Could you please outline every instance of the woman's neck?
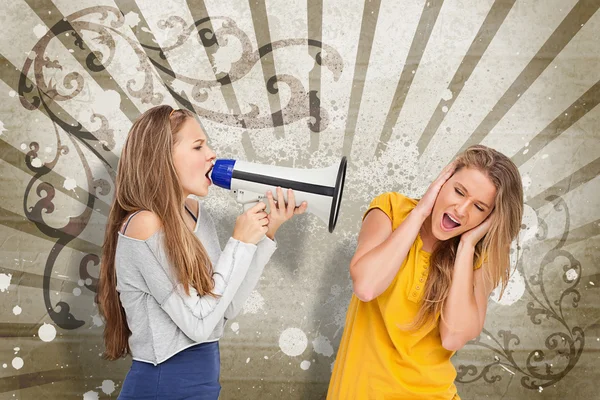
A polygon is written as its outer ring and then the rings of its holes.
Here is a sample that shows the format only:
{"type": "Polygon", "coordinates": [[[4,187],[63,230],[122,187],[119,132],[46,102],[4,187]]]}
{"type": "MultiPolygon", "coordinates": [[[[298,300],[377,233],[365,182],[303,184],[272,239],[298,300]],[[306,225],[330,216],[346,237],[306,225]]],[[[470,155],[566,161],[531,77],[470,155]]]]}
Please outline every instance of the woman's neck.
{"type": "Polygon", "coordinates": [[[435,245],[438,241],[435,237],[432,232],[432,219],[431,215],[426,218],[421,227],[420,232],[421,239],[423,243],[422,249],[428,252],[432,252],[435,245]]]}

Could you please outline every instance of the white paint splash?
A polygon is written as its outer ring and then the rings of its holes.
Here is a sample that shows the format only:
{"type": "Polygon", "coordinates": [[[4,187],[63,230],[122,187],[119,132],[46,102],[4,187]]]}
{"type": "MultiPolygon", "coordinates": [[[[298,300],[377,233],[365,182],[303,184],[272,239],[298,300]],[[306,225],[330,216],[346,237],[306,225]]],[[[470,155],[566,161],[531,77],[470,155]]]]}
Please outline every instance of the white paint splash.
{"type": "Polygon", "coordinates": [[[442,112],[445,113],[447,113],[449,109],[448,108],[447,106],[443,106],[442,108],[442,112]]]}
{"type": "Polygon", "coordinates": [[[247,358],[246,363],[248,364],[250,362],[250,358],[247,358]]]}
{"type": "Polygon", "coordinates": [[[0,273],[0,292],[4,292],[4,291],[8,290],[12,276],[12,274],[6,274],[2,273],[1,275],[0,273]]]}
{"type": "Polygon", "coordinates": [[[495,288],[491,295],[491,299],[498,304],[508,306],[513,304],[521,298],[525,292],[525,282],[522,276],[518,270],[514,270],[509,280],[506,288],[503,294],[501,299],[498,298],[500,293],[500,287],[495,288]]]}
{"type": "Polygon", "coordinates": [[[13,309],[13,314],[16,315],[20,315],[22,311],[21,307],[17,305],[13,309]]]}
{"type": "Polygon", "coordinates": [[[97,327],[101,327],[103,325],[103,321],[100,315],[99,314],[95,314],[97,315],[92,316],[92,319],[93,325],[97,327]]]}
{"type": "Polygon", "coordinates": [[[577,279],[578,275],[577,271],[572,268],[567,271],[566,272],[566,277],[568,281],[573,281],[577,279]]]}
{"type": "Polygon", "coordinates": [[[33,28],[33,32],[38,39],[42,38],[48,31],[48,27],[46,25],[38,24],[33,28]]]}
{"type": "Polygon", "coordinates": [[[45,342],[50,342],[55,339],[56,335],[56,330],[54,326],[50,324],[45,323],[39,328],[38,333],[38,335],[41,340],[45,342]]]}
{"type": "Polygon", "coordinates": [[[451,90],[449,89],[445,89],[441,97],[445,101],[451,100],[453,98],[453,94],[451,90]]]}
{"type": "Polygon", "coordinates": [[[5,363],[1,366],[3,366],[3,368],[7,368],[8,365],[5,363]]]}
{"type": "Polygon", "coordinates": [[[323,355],[329,357],[334,354],[333,353],[333,348],[328,338],[323,336],[319,336],[312,342],[315,352],[323,355]]]}
{"type": "Polygon", "coordinates": [[[2,121],[0,121],[0,135],[2,135],[4,131],[8,131],[6,130],[8,129],[4,128],[4,125],[2,121]]]}
{"type": "Polygon", "coordinates": [[[243,307],[243,312],[244,314],[248,313],[255,314],[263,309],[265,302],[264,298],[260,293],[255,290],[250,295],[246,301],[243,307]]]}
{"type": "Polygon", "coordinates": [[[289,356],[297,356],[303,353],[306,349],[308,344],[308,340],[305,333],[301,330],[297,328],[288,328],[280,334],[279,343],[279,347],[281,348],[282,352],[289,356]]]}
{"type": "Polygon", "coordinates": [[[83,400],[98,400],[99,398],[99,396],[97,392],[93,391],[89,391],[83,394],[83,400]]]}
{"type": "Polygon", "coordinates": [[[19,347],[15,347],[13,350],[15,351],[15,354],[19,352],[20,350],[20,348],[19,347]]]}
{"type": "Polygon", "coordinates": [[[305,360],[301,362],[300,366],[302,370],[308,370],[310,368],[311,362],[305,360]]]}
{"type": "Polygon", "coordinates": [[[73,190],[77,187],[77,183],[75,179],[67,177],[64,182],[63,185],[63,187],[67,190],[73,190]]]}
{"type": "Polygon", "coordinates": [[[239,323],[235,322],[231,324],[231,328],[233,332],[234,331],[237,334],[239,334],[239,323]]]}
{"type": "Polygon", "coordinates": [[[29,147],[24,143],[23,142],[20,146],[20,148],[23,150],[25,150],[29,147]]]}
{"type": "Polygon", "coordinates": [[[125,22],[128,26],[133,27],[137,26],[139,24],[140,20],[139,16],[136,12],[130,11],[124,16],[125,22]]]}
{"type": "Polygon", "coordinates": [[[15,97],[17,93],[15,92],[17,91],[12,90],[10,91],[9,92],[9,96],[11,97],[15,97]]]}
{"type": "Polygon", "coordinates": [[[103,380],[101,388],[102,392],[109,395],[115,391],[115,385],[113,381],[111,380],[103,380]]]}
{"type": "Polygon", "coordinates": [[[17,370],[21,369],[23,367],[24,363],[23,359],[19,357],[15,357],[12,361],[12,366],[17,370]]]}
{"type": "Polygon", "coordinates": [[[81,295],[81,289],[77,287],[73,289],[73,293],[76,297],[77,296],[81,295]]]}
{"type": "Polygon", "coordinates": [[[213,54],[214,60],[214,64],[215,72],[222,72],[227,73],[231,70],[231,66],[232,62],[239,58],[239,54],[236,48],[235,43],[228,43],[228,46],[220,46],[217,51],[213,54]]]}
{"type": "Polygon", "coordinates": [[[37,157],[35,157],[35,158],[31,160],[31,165],[36,168],[38,168],[42,167],[43,164],[41,160],[37,157]]]}

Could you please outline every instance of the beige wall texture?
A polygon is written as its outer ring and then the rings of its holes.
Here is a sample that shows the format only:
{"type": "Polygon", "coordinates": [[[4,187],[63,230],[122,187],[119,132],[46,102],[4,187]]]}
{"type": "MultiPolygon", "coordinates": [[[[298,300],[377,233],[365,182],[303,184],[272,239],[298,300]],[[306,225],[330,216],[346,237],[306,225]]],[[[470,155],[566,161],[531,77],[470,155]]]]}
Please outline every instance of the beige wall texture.
{"type": "MultiPolygon", "coordinates": [[[[484,332],[453,357],[462,399],[598,399],[600,377],[600,106],[600,0],[164,0],[3,0],[0,5],[0,358],[0,399],[115,399],[131,361],[108,362],[101,359],[103,324],[93,300],[104,228],[114,191],[115,168],[129,127],[142,111],[161,103],[191,110],[199,116],[219,157],[300,168],[321,168],[337,163],[344,154],[349,162],[340,218],[333,234],[313,214],[299,217],[278,232],[279,248],[239,317],[229,322],[221,342],[223,399],[324,399],[351,294],[348,264],[355,248],[362,215],[372,197],[390,190],[418,198],[445,164],[464,148],[480,142],[509,155],[522,172],[526,204],[520,240],[512,246],[512,277],[505,297],[491,296],[484,332]]],[[[228,192],[214,186],[205,202],[217,224],[222,243],[230,235],[239,207],[228,192]]]]}

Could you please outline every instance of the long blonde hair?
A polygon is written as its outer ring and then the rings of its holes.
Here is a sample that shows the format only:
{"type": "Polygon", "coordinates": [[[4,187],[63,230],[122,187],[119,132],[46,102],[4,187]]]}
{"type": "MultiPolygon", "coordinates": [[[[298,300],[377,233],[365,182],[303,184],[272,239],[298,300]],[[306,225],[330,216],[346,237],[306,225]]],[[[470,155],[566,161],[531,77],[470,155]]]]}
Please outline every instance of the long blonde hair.
{"type": "MultiPolygon", "coordinates": [[[[457,171],[463,168],[472,168],[481,171],[491,180],[496,189],[494,217],[489,232],[476,244],[474,258],[474,266],[485,262],[485,267],[482,271],[484,275],[484,279],[494,287],[501,285],[500,298],[504,292],[510,276],[510,244],[517,236],[520,230],[523,211],[523,193],[521,177],[517,167],[510,159],[498,151],[482,145],[476,145],[468,148],[457,157],[457,171]]],[[[429,322],[436,322],[438,315],[443,318],[442,311],[449,293],[454,265],[460,240],[459,236],[449,240],[438,242],[430,258],[429,274],[425,284],[423,300],[418,313],[409,329],[417,329],[429,322]]]]}
{"type": "Polygon", "coordinates": [[[185,224],[181,211],[185,200],[183,190],[175,169],[173,159],[173,148],[179,138],[177,134],[186,120],[195,116],[187,110],[174,110],[170,106],[164,105],[151,108],[145,112],[135,121],[130,130],[119,161],[116,179],[115,195],[110,211],[105,234],[96,300],[101,314],[105,320],[104,339],[106,350],[103,357],[112,360],[117,359],[130,353],[128,339],[131,333],[127,324],[125,312],[120,302],[116,286],[115,254],[118,238],[118,233],[126,217],[135,211],[144,210],[150,211],[157,215],[161,222],[166,252],[180,282],[184,283],[185,292],[189,294],[190,285],[201,295],[211,295],[215,285],[212,276],[212,265],[205,249],[201,243],[185,224]]]}

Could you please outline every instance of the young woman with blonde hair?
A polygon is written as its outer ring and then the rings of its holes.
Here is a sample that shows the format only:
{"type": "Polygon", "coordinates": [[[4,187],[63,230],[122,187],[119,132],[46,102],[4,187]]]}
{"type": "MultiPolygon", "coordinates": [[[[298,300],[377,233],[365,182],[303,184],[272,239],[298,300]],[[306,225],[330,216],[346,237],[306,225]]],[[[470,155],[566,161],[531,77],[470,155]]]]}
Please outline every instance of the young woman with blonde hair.
{"type": "MultiPolygon", "coordinates": [[[[173,109],[167,105],[150,108],[133,124],[123,149],[117,172],[115,197],[109,215],[104,242],[97,297],[99,308],[105,320],[104,340],[106,348],[105,358],[114,360],[130,354],[134,360],[123,384],[119,399],[163,399],[172,398],[217,399],[220,391],[219,376],[220,363],[218,341],[222,335],[225,321],[235,317],[256,285],[265,265],[275,250],[274,236],[281,224],[306,210],[306,203],[296,208],[292,190],[288,194],[289,204],[274,202],[272,193],[266,194],[272,212],[267,216],[264,203],[260,203],[238,217],[231,237],[221,250],[214,224],[203,205],[189,196],[206,196],[211,183],[209,175],[216,156],[209,146],[205,132],[189,111],[173,109]]],[[[279,188],[278,198],[283,198],[279,188]]]]}
{"type": "Polygon", "coordinates": [[[375,399],[448,400],[459,399],[454,381],[456,372],[450,360],[451,356],[483,330],[489,294],[499,284],[504,291],[510,274],[509,246],[520,230],[523,209],[523,193],[520,174],[512,161],[495,150],[480,145],[470,147],[442,171],[420,200],[414,200],[397,193],[384,193],[373,200],[364,216],[355,254],[351,261],[350,270],[354,291],[347,314],[345,328],[335,362],[327,398],[331,400],[344,399],[375,399]]]}

